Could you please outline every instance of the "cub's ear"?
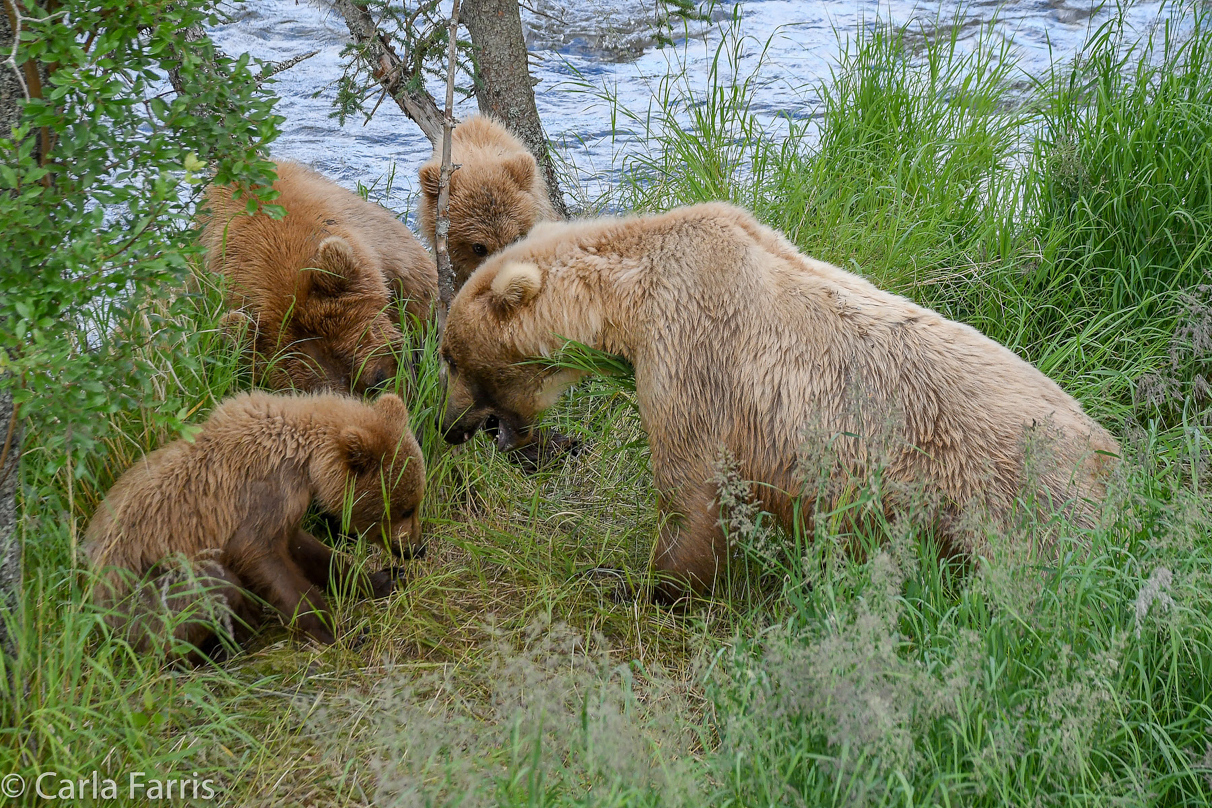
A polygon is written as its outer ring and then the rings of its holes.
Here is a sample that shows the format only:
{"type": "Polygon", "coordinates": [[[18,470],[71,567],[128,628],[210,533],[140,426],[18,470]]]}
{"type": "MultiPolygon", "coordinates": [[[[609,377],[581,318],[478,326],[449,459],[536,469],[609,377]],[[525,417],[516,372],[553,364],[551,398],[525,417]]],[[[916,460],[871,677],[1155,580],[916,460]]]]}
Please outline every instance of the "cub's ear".
{"type": "Polygon", "coordinates": [[[386,421],[392,425],[406,430],[409,426],[409,414],[406,406],[399,397],[391,393],[384,393],[375,401],[373,406],[376,412],[386,421]]]}
{"type": "Polygon", "coordinates": [[[340,435],[340,447],[347,465],[350,470],[359,475],[374,471],[382,465],[383,451],[381,443],[371,431],[359,426],[345,426],[340,435]]]}
{"type": "Polygon", "coordinates": [[[532,300],[542,288],[543,278],[541,270],[534,263],[512,262],[505,265],[492,280],[490,291],[492,301],[501,311],[509,311],[532,300]]]}
{"type": "Polygon", "coordinates": [[[331,297],[341,296],[349,291],[360,273],[352,247],[345,239],[338,236],[328,236],[320,244],[313,261],[315,267],[310,269],[313,293],[331,297]]]}
{"type": "Polygon", "coordinates": [[[529,189],[533,182],[537,167],[534,157],[528,153],[520,153],[505,160],[502,165],[503,169],[519,188],[524,190],[529,189]]]}
{"type": "Polygon", "coordinates": [[[419,170],[419,178],[422,190],[429,198],[436,199],[439,194],[440,174],[440,165],[434,162],[429,162],[422,165],[419,170]]]}

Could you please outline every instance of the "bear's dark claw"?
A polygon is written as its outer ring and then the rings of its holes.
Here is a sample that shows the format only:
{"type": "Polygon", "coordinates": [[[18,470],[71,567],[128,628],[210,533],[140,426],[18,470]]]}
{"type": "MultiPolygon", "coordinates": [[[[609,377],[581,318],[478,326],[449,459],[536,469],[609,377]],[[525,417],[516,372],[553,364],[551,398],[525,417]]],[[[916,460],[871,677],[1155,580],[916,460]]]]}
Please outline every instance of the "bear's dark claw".
{"type": "Polygon", "coordinates": [[[422,544],[418,546],[393,546],[393,554],[403,561],[424,559],[427,554],[427,544],[422,544]]]}
{"type": "Polygon", "coordinates": [[[552,430],[536,430],[532,438],[529,442],[510,451],[506,455],[511,461],[529,473],[535,473],[560,458],[565,457],[576,457],[585,446],[577,439],[552,430]]]}
{"type": "Polygon", "coordinates": [[[371,584],[371,599],[381,599],[387,597],[397,588],[397,584],[403,582],[406,577],[406,569],[399,567],[391,567],[372,574],[368,577],[371,584]]]}
{"type": "Polygon", "coordinates": [[[648,600],[649,594],[646,587],[637,585],[632,582],[629,575],[623,570],[615,568],[598,566],[588,569],[578,574],[576,578],[589,578],[614,579],[614,584],[610,588],[610,600],[617,604],[628,604],[648,600]]]}

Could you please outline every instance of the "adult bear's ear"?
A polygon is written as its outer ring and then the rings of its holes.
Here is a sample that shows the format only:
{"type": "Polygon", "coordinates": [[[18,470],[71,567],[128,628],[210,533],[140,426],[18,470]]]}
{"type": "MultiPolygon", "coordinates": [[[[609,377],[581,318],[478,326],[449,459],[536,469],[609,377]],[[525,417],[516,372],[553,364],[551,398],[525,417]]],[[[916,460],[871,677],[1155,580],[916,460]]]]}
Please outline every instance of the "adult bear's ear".
{"type": "Polygon", "coordinates": [[[317,251],[314,261],[314,268],[310,269],[313,293],[331,297],[336,297],[347,293],[353,285],[358,276],[359,270],[352,247],[345,239],[338,236],[329,236],[322,241],[317,251]]]}
{"type": "Polygon", "coordinates": [[[371,431],[359,426],[346,426],[342,431],[340,437],[340,445],[346,464],[350,470],[359,475],[367,473],[381,467],[383,454],[381,443],[371,431]]]}
{"type": "Polygon", "coordinates": [[[430,162],[422,165],[419,170],[419,178],[422,190],[429,197],[433,199],[437,198],[439,194],[440,174],[440,165],[436,163],[430,162]]]}
{"type": "Polygon", "coordinates": [[[409,428],[409,414],[406,406],[399,397],[391,393],[383,393],[374,403],[374,409],[385,421],[405,429],[409,428]]]}
{"type": "Polygon", "coordinates": [[[500,311],[505,312],[512,310],[528,302],[536,296],[542,287],[543,280],[541,271],[534,263],[518,262],[510,262],[500,269],[493,279],[490,289],[491,300],[500,311]]]}
{"type": "Polygon", "coordinates": [[[535,159],[528,153],[521,153],[507,159],[503,162],[502,166],[510,178],[516,183],[519,188],[524,190],[529,189],[533,182],[537,166],[535,159]]]}

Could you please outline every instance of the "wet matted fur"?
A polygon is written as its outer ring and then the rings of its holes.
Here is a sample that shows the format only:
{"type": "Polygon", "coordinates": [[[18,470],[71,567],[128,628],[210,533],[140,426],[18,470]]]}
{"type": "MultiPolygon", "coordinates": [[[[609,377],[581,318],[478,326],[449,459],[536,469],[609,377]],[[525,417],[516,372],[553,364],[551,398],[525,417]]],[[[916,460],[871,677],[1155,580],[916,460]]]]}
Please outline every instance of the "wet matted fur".
{"type": "Polygon", "coordinates": [[[939,523],[948,544],[971,552],[976,538],[957,517],[975,506],[996,519],[1009,513],[1029,482],[1039,496],[1085,520],[1105,493],[1103,477],[1120,450],[1116,441],[1052,380],[994,340],[831,265],[802,255],[788,240],[740,208],[716,202],[651,216],[538,225],[526,240],[492,257],[469,279],[452,304],[441,348],[449,393],[443,430],[451,442],[466,440],[491,416],[500,421],[503,447],[525,436],[538,415],[582,374],[535,364],[531,359],[555,354],[564,337],[625,358],[635,367],[638,406],[650,443],[652,465],[662,509],[680,517],[668,521],[657,547],[655,566],[668,575],[662,594],[710,586],[727,551],[719,522],[715,468],[722,454],[732,458],[742,479],[754,482],[760,504],[790,527],[796,497],[813,495],[804,488],[803,449],[808,432],[824,430],[835,465],[854,478],[869,479],[880,462],[882,478],[906,488],[934,492],[941,506],[939,523]],[[1047,432],[1051,455],[1048,468],[1027,469],[1031,433],[1047,432]],[[889,417],[895,419],[895,443],[873,451],[871,440],[889,434],[889,417]]]}

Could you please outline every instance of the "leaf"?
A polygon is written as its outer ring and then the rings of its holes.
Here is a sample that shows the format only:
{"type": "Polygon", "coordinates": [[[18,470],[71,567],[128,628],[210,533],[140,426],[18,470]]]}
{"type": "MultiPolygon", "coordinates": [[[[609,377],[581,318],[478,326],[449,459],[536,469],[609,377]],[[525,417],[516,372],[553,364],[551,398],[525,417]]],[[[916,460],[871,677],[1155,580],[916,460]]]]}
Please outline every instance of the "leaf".
{"type": "Polygon", "coordinates": [[[200,160],[195,152],[191,151],[186,156],[184,160],[184,167],[187,172],[192,173],[197,173],[205,169],[206,165],[204,161],[200,160]]]}

